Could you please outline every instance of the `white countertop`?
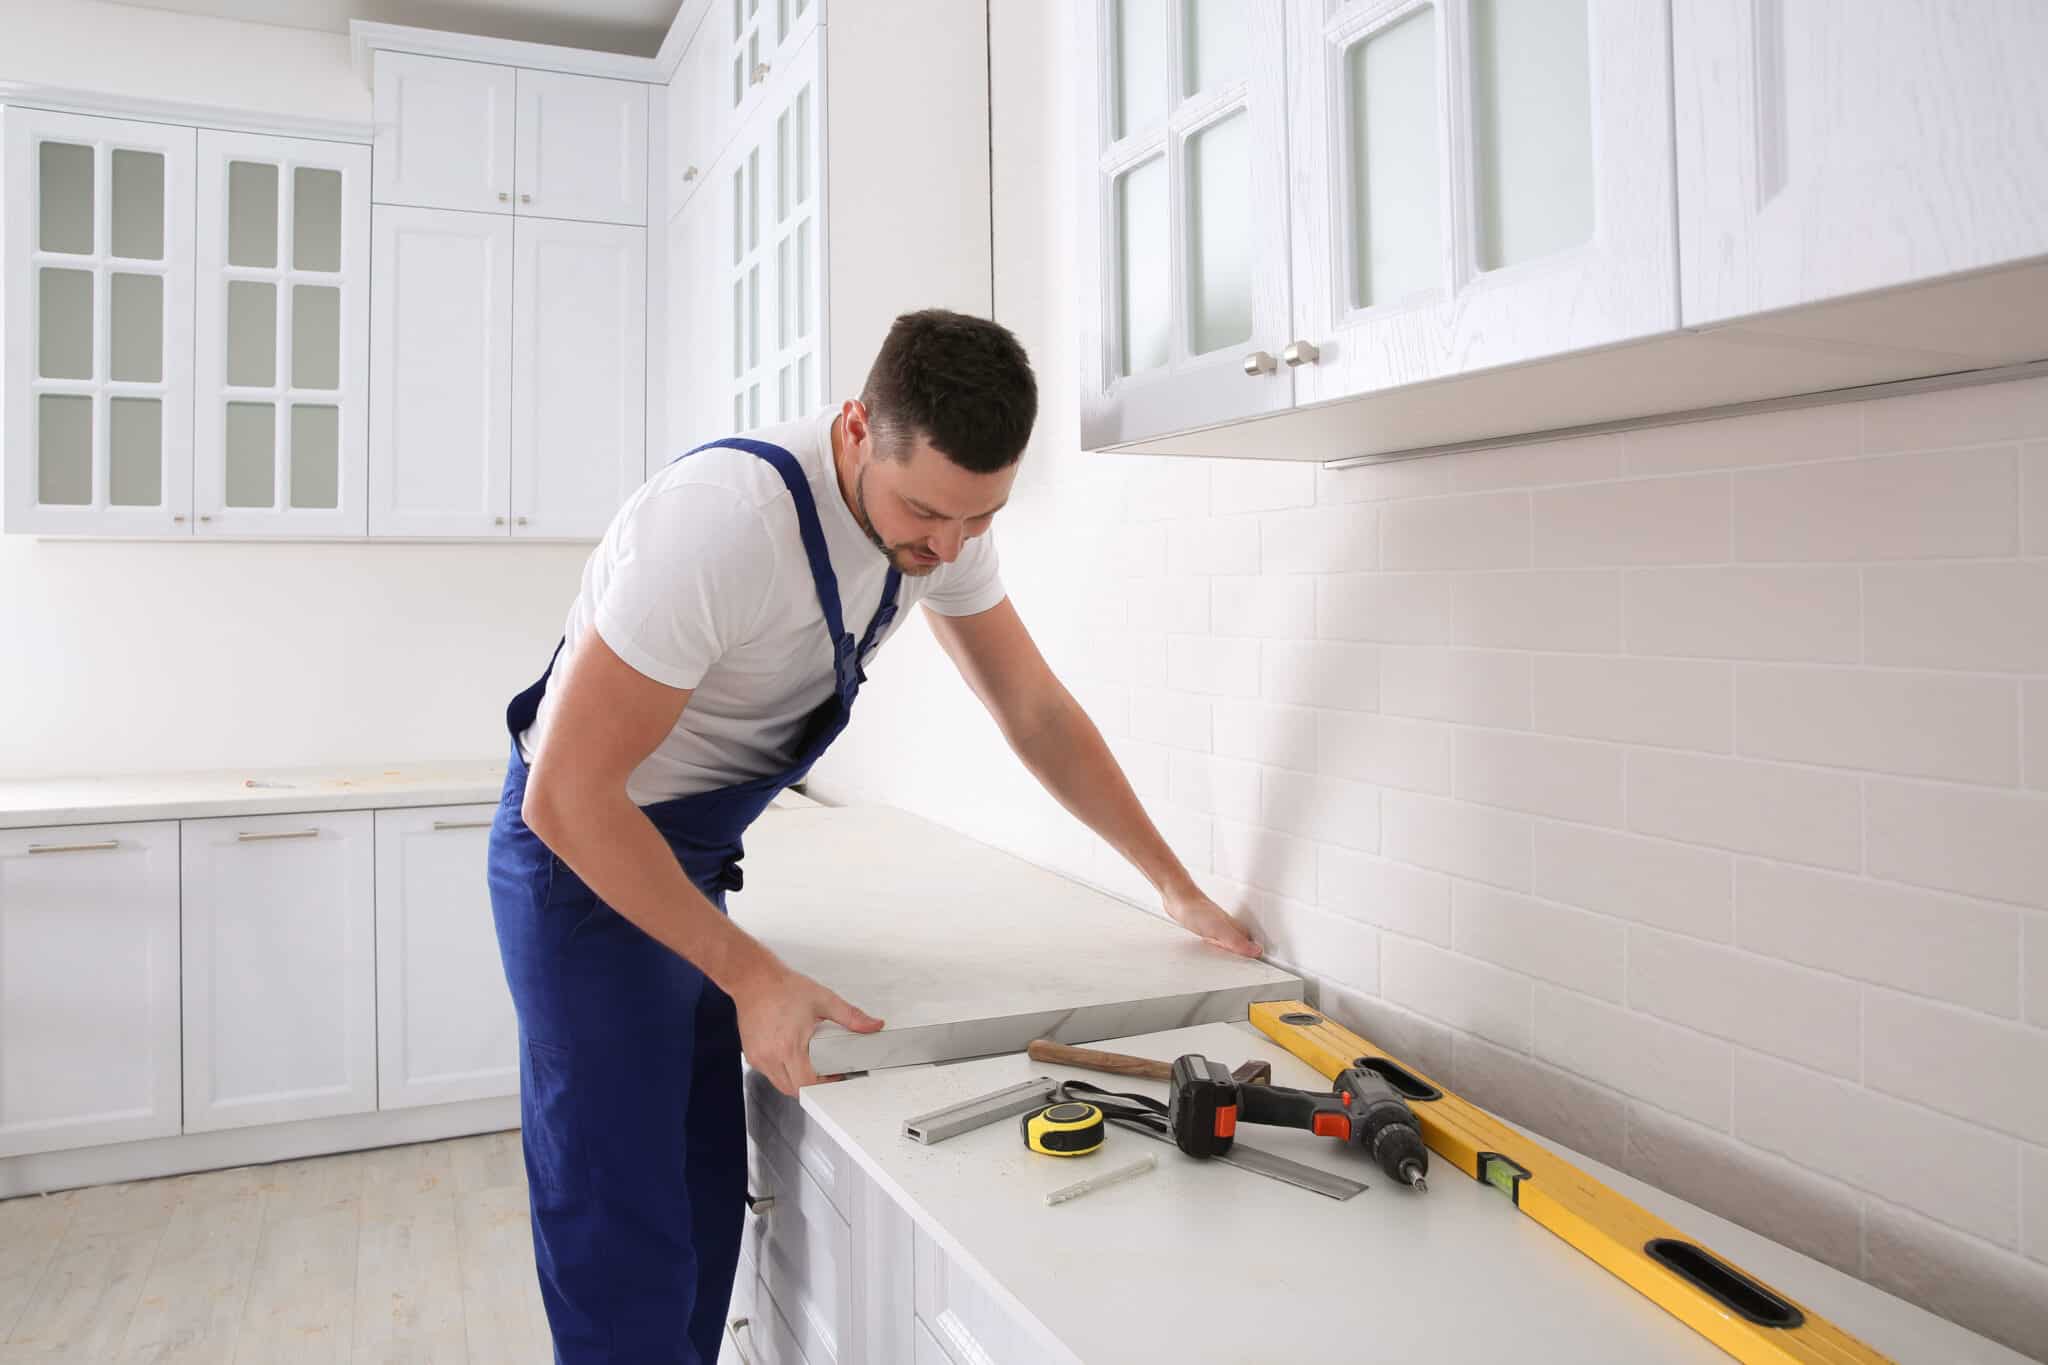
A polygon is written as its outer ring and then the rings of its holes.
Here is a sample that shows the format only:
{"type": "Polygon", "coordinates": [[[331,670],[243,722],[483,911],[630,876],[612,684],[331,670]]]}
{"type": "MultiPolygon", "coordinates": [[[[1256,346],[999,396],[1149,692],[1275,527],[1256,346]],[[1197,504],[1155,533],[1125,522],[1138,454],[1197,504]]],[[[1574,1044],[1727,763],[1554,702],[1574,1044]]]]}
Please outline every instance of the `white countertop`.
{"type": "Polygon", "coordinates": [[[1037,1036],[1079,1041],[1241,1017],[1255,1000],[1299,998],[1299,976],[1213,947],[1159,917],[1093,888],[893,807],[817,807],[762,821],[746,835],[745,888],[728,899],[732,918],[795,967],[887,1023],[884,1033],[862,1036],[825,1024],[812,1041],[811,1059],[822,1074],[834,1074],[1017,1051],[1037,1036]]]}
{"type": "MultiPolygon", "coordinates": [[[[1029,1153],[1009,1119],[927,1148],[901,1136],[904,1119],[1043,1074],[1164,1096],[1165,1085],[1040,1065],[1016,1055],[871,1075],[803,1090],[802,1105],[949,1253],[1046,1339],[1045,1359],[1116,1365],[1145,1359],[1182,1362],[1385,1361],[1727,1364],[1724,1353],[1514,1208],[1498,1193],[1436,1160],[1426,1195],[1395,1188],[1365,1159],[1327,1139],[1270,1128],[1240,1128],[1242,1142],[1366,1181],[1369,1190],[1344,1203],[1179,1153],[1168,1145],[1117,1129],[1097,1155],[1065,1161],[1029,1153]],[[1043,1205],[1045,1192],[1148,1154],[1158,1159],[1158,1170],[1055,1208],[1043,1205]]],[[[2024,1365],[2019,1354],[1553,1142],[1559,1154],[1897,1361],[1961,1365],[2024,1365]]],[[[1275,1084],[1324,1088],[1328,1082],[1247,1024],[1209,1025],[1101,1043],[1102,1048],[1165,1060],[1192,1050],[1231,1066],[1252,1057],[1272,1060],[1275,1084]]]]}

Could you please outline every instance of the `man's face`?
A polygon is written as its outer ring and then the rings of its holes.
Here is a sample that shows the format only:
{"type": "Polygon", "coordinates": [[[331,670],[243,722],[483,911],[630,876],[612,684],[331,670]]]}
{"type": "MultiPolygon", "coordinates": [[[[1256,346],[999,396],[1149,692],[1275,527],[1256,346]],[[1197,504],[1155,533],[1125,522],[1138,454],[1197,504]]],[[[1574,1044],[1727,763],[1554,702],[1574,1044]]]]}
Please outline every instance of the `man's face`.
{"type": "Polygon", "coordinates": [[[987,532],[996,511],[1007,501],[1018,470],[1017,463],[995,473],[980,474],[961,468],[919,436],[905,457],[885,458],[856,404],[848,404],[853,410],[843,427],[854,442],[858,464],[854,479],[855,507],[871,538],[905,576],[924,576],[958,557],[968,540],[987,532]]]}

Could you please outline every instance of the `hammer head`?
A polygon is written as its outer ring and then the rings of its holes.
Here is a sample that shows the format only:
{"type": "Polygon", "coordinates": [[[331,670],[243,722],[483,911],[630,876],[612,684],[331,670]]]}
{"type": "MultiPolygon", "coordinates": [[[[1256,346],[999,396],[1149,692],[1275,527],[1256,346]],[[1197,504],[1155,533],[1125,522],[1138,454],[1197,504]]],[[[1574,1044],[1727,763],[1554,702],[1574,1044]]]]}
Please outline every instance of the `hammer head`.
{"type": "Polygon", "coordinates": [[[1270,1085],[1272,1077],[1272,1067],[1270,1062],[1262,1060],[1252,1060],[1241,1064],[1231,1072],[1234,1081],[1241,1085],[1270,1085]]]}

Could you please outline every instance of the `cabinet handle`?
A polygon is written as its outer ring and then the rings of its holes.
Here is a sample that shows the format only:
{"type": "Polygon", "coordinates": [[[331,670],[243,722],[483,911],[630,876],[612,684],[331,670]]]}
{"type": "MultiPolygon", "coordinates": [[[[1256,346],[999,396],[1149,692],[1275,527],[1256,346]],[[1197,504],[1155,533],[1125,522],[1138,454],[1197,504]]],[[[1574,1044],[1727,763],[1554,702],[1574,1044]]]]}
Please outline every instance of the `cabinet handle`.
{"type": "Polygon", "coordinates": [[[728,1326],[728,1336],[742,1365],[753,1365],[753,1358],[740,1337],[743,1332],[751,1339],[751,1319],[743,1318],[732,1319],[728,1326]]]}
{"type": "Polygon", "coordinates": [[[529,519],[525,516],[519,516],[514,519],[517,526],[524,526],[528,525],[529,519]]]}
{"type": "Polygon", "coordinates": [[[173,518],[174,524],[184,524],[187,520],[186,514],[175,514],[173,518]]]}
{"type": "Polygon", "coordinates": [[[213,519],[210,514],[200,514],[199,519],[200,522],[209,522],[213,519]]]}
{"type": "Polygon", "coordinates": [[[117,839],[104,841],[76,843],[70,844],[31,844],[28,850],[30,854],[48,854],[115,850],[121,845],[117,839]]]}
{"type": "Polygon", "coordinates": [[[434,831],[464,830],[468,829],[489,828],[494,824],[491,819],[464,821],[436,820],[431,824],[434,831]]]}
{"type": "Polygon", "coordinates": [[[1247,355],[1243,363],[1244,372],[1252,377],[1275,372],[1277,368],[1275,359],[1270,352],[1259,350],[1247,355]]]}
{"type": "Polygon", "coordinates": [[[498,526],[503,526],[507,524],[507,519],[503,516],[498,516],[494,518],[494,524],[498,526]]]}
{"type": "Polygon", "coordinates": [[[776,1201],[774,1196],[757,1196],[749,1192],[745,1197],[749,1212],[759,1215],[765,1215],[773,1209],[776,1201]]]}
{"type": "Polygon", "coordinates": [[[1293,368],[1304,364],[1318,363],[1320,350],[1313,344],[1305,340],[1298,340],[1291,343],[1283,350],[1282,357],[1286,364],[1293,368]]]}
{"type": "Polygon", "coordinates": [[[499,202],[510,202],[510,194],[507,192],[499,192],[497,196],[499,202]]]}
{"type": "Polygon", "coordinates": [[[753,70],[750,83],[757,85],[763,83],[768,77],[770,70],[769,63],[759,63],[753,70]]]}
{"type": "Polygon", "coordinates": [[[257,842],[309,838],[317,838],[321,831],[316,827],[302,830],[269,832],[238,832],[236,836],[237,842],[257,842]]]}
{"type": "Polygon", "coordinates": [[[529,204],[532,202],[532,195],[529,193],[521,193],[519,202],[529,204]]]}
{"type": "Polygon", "coordinates": [[[682,177],[683,183],[692,183],[697,179],[700,173],[699,169],[696,165],[692,165],[687,168],[682,177]]]}

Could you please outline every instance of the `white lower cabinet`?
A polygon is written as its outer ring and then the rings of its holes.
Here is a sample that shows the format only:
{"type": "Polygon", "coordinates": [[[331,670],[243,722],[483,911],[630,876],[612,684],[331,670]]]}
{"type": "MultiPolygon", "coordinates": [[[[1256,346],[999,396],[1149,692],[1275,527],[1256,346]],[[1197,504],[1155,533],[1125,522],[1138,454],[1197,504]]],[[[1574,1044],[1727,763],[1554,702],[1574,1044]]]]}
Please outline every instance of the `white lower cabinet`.
{"type": "Polygon", "coordinates": [[[921,1227],[915,1229],[915,1309],[918,1322],[935,1337],[957,1365],[1028,1365],[1046,1359],[1047,1350],[1034,1330],[1023,1324],[985,1288],[955,1262],[921,1227]]]}
{"type": "Polygon", "coordinates": [[[488,836],[495,804],[386,810],[375,812],[377,1036],[378,1108],[386,1110],[518,1094],[517,1023],[497,946],[486,876],[488,836]]]}
{"type": "Polygon", "coordinates": [[[179,945],[178,826],[173,822],[0,830],[0,1157],[173,1135],[179,1128],[179,945]]]}
{"type": "Polygon", "coordinates": [[[359,810],[182,821],[184,1131],[195,1132],[374,1111],[376,1104],[373,813],[359,810]]]}

